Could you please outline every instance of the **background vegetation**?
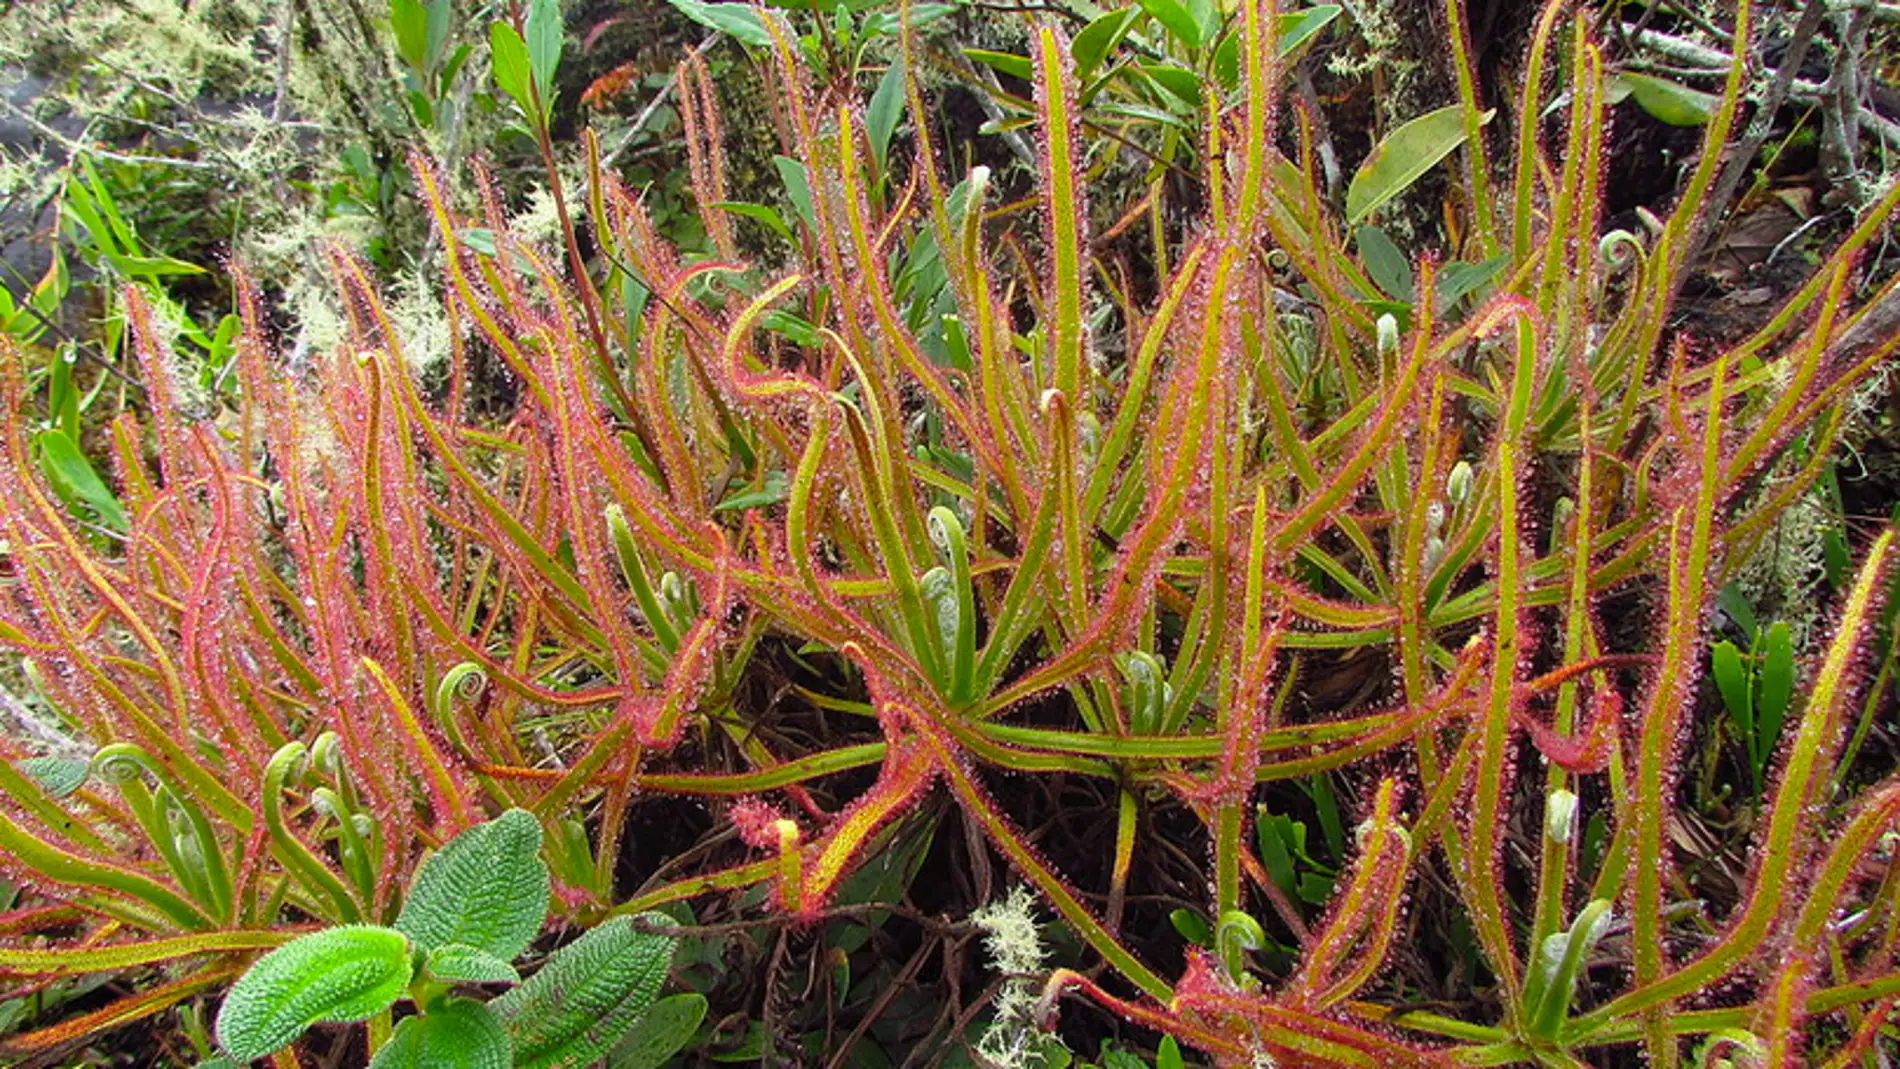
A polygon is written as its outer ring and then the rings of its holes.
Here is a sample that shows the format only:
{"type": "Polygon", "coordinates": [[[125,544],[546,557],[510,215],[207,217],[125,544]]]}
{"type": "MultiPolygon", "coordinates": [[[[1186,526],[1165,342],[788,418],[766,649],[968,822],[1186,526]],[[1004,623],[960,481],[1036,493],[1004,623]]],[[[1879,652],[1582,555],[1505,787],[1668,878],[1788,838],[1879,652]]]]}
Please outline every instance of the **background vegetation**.
{"type": "Polygon", "coordinates": [[[653,1065],[1880,1064],[1900,1051],[1894,694],[1895,353],[1893,11],[1883,3],[1274,2],[628,4],[78,0],[12,6],[4,18],[8,290],[0,323],[0,1052],[27,1064],[194,1064],[255,1055],[280,1065],[653,1065]]]}

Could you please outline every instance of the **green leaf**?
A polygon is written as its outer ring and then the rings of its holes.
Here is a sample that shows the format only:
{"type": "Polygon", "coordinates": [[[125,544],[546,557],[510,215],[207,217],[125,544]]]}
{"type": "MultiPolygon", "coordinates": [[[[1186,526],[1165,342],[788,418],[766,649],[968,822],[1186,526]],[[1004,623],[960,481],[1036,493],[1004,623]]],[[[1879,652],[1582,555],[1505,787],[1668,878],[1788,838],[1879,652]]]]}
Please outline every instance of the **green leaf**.
{"type": "MultiPolygon", "coordinates": [[[[1419,178],[1463,143],[1466,137],[1465,117],[1461,105],[1450,105],[1412,120],[1399,127],[1377,145],[1355,174],[1349,186],[1346,205],[1349,225],[1356,225],[1374,210],[1401,194],[1419,178]]],[[[1487,124],[1496,112],[1494,108],[1480,115],[1479,125],[1487,124]]]]}
{"type": "Polygon", "coordinates": [[[563,24],[558,0],[533,0],[525,23],[525,42],[529,55],[530,68],[545,122],[554,105],[554,81],[561,57],[563,41],[563,24]]]}
{"type": "Polygon", "coordinates": [[[511,1043],[501,1023],[485,1005],[472,999],[450,999],[420,1015],[398,1021],[393,1034],[369,1063],[369,1069],[508,1069],[512,1061],[511,1043]]]}
{"type": "MultiPolygon", "coordinates": [[[[866,14],[860,28],[860,39],[867,40],[875,37],[894,35],[900,26],[907,25],[914,29],[922,28],[955,12],[958,5],[943,3],[921,3],[909,5],[906,11],[873,11],[866,14]]],[[[859,0],[854,6],[860,9],[873,5],[859,0]]],[[[884,0],[874,0],[880,4],[884,0]]]]}
{"type": "Polygon", "coordinates": [[[187,276],[207,273],[205,269],[197,265],[165,256],[147,256],[113,253],[102,253],[103,259],[123,275],[152,279],[163,276],[187,276]]]}
{"type": "MultiPolygon", "coordinates": [[[[591,1064],[616,1046],[654,1000],[667,975],[676,942],[672,937],[636,931],[631,917],[615,917],[553,954],[534,976],[490,1004],[506,1025],[514,1042],[516,1069],[572,1069],[591,1064]]],[[[671,924],[662,914],[640,914],[644,922],[671,924]]]]}
{"type": "Polygon", "coordinates": [[[1212,929],[1203,917],[1190,909],[1178,908],[1169,913],[1170,925],[1189,943],[1198,946],[1207,946],[1212,938],[1212,929]]]}
{"type": "Polygon", "coordinates": [[[1440,313],[1447,310],[1459,300],[1488,283],[1508,265],[1510,258],[1505,254],[1475,264],[1456,262],[1445,265],[1437,277],[1436,296],[1440,313]]]}
{"type": "Polygon", "coordinates": [[[453,0],[430,0],[427,10],[426,43],[422,70],[425,74],[436,66],[447,43],[453,11],[453,0]]]}
{"type": "Polygon", "coordinates": [[[530,87],[533,81],[533,72],[528,48],[518,32],[506,21],[496,21],[490,25],[491,66],[497,86],[510,97],[531,121],[540,117],[533,104],[530,87]]]}
{"type": "Polygon", "coordinates": [[[1794,687],[1794,658],[1789,624],[1778,622],[1765,629],[1762,639],[1763,646],[1755,704],[1756,712],[1756,737],[1759,741],[1758,767],[1765,769],[1768,757],[1778,739],[1791,704],[1794,687]]]}
{"type": "Polygon", "coordinates": [[[1300,899],[1310,905],[1319,906],[1324,905],[1330,901],[1334,894],[1335,882],[1332,878],[1316,873],[1307,872],[1300,875],[1295,892],[1300,899]]]}
{"type": "Polygon", "coordinates": [[[424,71],[428,55],[429,23],[429,12],[420,0],[390,0],[390,16],[398,54],[410,67],[419,73],[424,71]]]}
{"type": "Polygon", "coordinates": [[[429,950],[424,967],[431,978],[442,981],[472,983],[520,983],[520,975],[510,962],[481,949],[458,943],[452,943],[429,950]]]}
{"type": "Polygon", "coordinates": [[[1743,664],[1740,651],[1733,643],[1724,641],[1716,644],[1711,651],[1712,671],[1723,702],[1737,728],[1739,736],[1753,755],[1754,750],[1754,709],[1752,697],[1752,674],[1743,664]]]}
{"type": "Polygon", "coordinates": [[[779,334],[798,345],[812,347],[822,344],[822,337],[815,326],[802,318],[783,309],[774,309],[760,320],[760,325],[763,329],[779,334]]]}
{"type": "Polygon", "coordinates": [[[905,70],[901,56],[890,64],[868,104],[865,116],[865,130],[879,175],[886,173],[889,147],[897,125],[902,115],[905,103],[904,83],[905,70]]]}
{"type": "Polygon", "coordinates": [[[1139,0],[1140,6],[1178,40],[1190,48],[1197,48],[1203,43],[1203,30],[1200,22],[1186,5],[1178,0],[1139,0]]]}
{"type": "Polygon", "coordinates": [[[673,7],[689,19],[707,27],[727,34],[749,47],[764,48],[771,46],[773,37],[750,6],[736,3],[720,4],[705,3],[700,0],[669,0],[673,7]]]}
{"type": "Polygon", "coordinates": [[[771,471],[766,473],[763,485],[742,490],[727,497],[714,506],[714,511],[739,511],[747,509],[768,507],[785,500],[787,495],[787,478],[783,471],[771,471]]]}
{"type": "Polygon", "coordinates": [[[1539,949],[1532,985],[1540,989],[1533,992],[1527,987],[1527,1000],[1534,1009],[1533,1033],[1550,1041],[1559,1034],[1573,1000],[1577,982],[1595,946],[1609,928],[1611,901],[1595,898],[1581,910],[1568,930],[1548,936],[1539,949]]]}
{"type": "Polygon", "coordinates": [[[1395,300],[1409,303],[1413,297],[1414,278],[1410,263],[1405,255],[1381,228],[1374,226],[1363,226],[1357,230],[1356,241],[1368,274],[1380,289],[1395,300]]]}
{"type": "Polygon", "coordinates": [[[802,162],[780,155],[774,155],[773,161],[795,210],[808,229],[816,231],[813,199],[806,167],[802,162]]]}
{"type": "Polygon", "coordinates": [[[511,809],[494,820],[467,828],[421,865],[395,926],[425,950],[460,943],[508,961],[519,955],[539,931],[548,909],[549,874],[539,855],[543,831],[537,819],[525,810],[511,809]]]}
{"type": "Polygon", "coordinates": [[[1142,64],[1142,70],[1170,95],[1190,105],[1198,106],[1201,100],[1202,83],[1200,77],[1192,71],[1168,64],[1142,64]]]}
{"type": "Polygon", "coordinates": [[[1302,11],[1279,14],[1276,19],[1280,33],[1276,49],[1280,57],[1285,58],[1314,38],[1342,12],[1342,4],[1320,4],[1302,11]]]}
{"type": "Polygon", "coordinates": [[[1033,77],[1029,58],[1020,55],[973,48],[965,48],[961,51],[967,58],[986,65],[999,72],[1026,82],[1032,81],[1033,77]]]}
{"type": "Polygon", "coordinates": [[[1846,588],[1852,579],[1851,562],[1844,532],[1838,527],[1831,527],[1822,531],[1823,571],[1829,586],[1838,591],[1846,588]]]}
{"type": "Polygon", "coordinates": [[[713,202],[713,207],[758,221],[788,241],[794,240],[794,235],[780,214],[774,209],[766,205],[744,202],[713,202]]]}
{"type": "Polygon", "coordinates": [[[90,775],[91,761],[51,756],[22,759],[16,765],[18,771],[34,780],[48,794],[55,798],[64,798],[76,792],[90,775]]]}
{"type": "Polygon", "coordinates": [[[62,495],[82,502],[89,507],[100,523],[118,532],[128,531],[129,523],[121,505],[74,442],[63,430],[50,429],[41,432],[35,438],[43,473],[62,495]]]}
{"type": "Polygon", "coordinates": [[[1716,600],[1717,607],[1732,621],[1739,627],[1750,644],[1756,642],[1759,629],[1757,619],[1749,603],[1737,583],[1731,582],[1724,586],[1718,594],[1716,600]]]}
{"type": "Polygon", "coordinates": [[[646,1010],[624,1040],[615,1047],[607,1060],[607,1069],[656,1069],[692,1041],[707,1011],[707,999],[698,993],[683,993],[659,1000],[646,1010]]]}
{"type": "Polygon", "coordinates": [[[1256,816],[1256,837],[1263,866],[1272,882],[1285,893],[1293,893],[1296,887],[1293,852],[1290,848],[1294,841],[1295,822],[1285,815],[1270,815],[1262,808],[1256,816]]]}
{"type": "Polygon", "coordinates": [[[288,1046],[311,1025],[323,1021],[353,1021],[365,1019],[389,1007],[403,992],[411,977],[409,941],[401,932],[387,928],[357,925],[331,928],[300,937],[260,958],[231,988],[217,1016],[215,1029],[220,1045],[235,1060],[248,1063],[288,1046]]]}
{"type": "Polygon", "coordinates": [[[1185,1069],[1185,1063],[1177,1042],[1173,1036],[1164,1036],[1159,1044],[1155,1060],[1155,1069],[1185,1069]]]}
{"type": "Polygon", "coordinates": [[[1093,73],[1107,54],[1124,36],[1137,19],[1137,8],[1128,7],[1107,12],[1095,18],[1076,35],[1070,46],[1076,78],[1085,80],[1093,73]]]}
{"type": "Polygon", "coordinates": [[[1645,74],[1623,72],[1614,76],[1609,83],[1607,98],[1612,105],[1629,96],[1646,112],[1663,123],[1678,126],[1704,126],[1716,113],[1722,100],[1719,96],[1691,89],[1673,81],[1645,74]]]}

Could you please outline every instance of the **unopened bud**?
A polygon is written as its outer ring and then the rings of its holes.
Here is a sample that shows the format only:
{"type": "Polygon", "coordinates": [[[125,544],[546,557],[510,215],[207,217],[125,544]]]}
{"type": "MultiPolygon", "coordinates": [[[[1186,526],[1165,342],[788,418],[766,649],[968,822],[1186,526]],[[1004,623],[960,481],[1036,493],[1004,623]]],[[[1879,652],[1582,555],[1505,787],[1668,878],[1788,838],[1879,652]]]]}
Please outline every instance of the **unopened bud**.
{"type": "Polygon", "coordinates": [[[1446,496],[1453,507],[1461,506],[1469,499],[1475,478],[1474,470],[1469,462],[1460,459],[1452,468],[1446,480],[1446,496]]]}
{"type": "Polygon", "coordinates": [[[1549,795],[1546,814],[1546,835],[1553,842],[1559,844],[1569,844],[1574,833],[1579,797],[1567,789],[1560,788],[1549,795]]]}

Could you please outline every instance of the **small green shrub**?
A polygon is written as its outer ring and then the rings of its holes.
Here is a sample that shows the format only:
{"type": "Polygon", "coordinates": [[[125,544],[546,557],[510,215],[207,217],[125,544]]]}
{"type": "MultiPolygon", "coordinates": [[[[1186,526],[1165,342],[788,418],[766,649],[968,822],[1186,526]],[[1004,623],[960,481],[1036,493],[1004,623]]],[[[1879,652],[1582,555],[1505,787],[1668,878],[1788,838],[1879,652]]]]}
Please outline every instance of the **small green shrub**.
{"type": "Polygon", "coordinates": [[[639,1027],[666,978],[674,940],[635,929],[632,917],[604,923],[550,956],[525,984],[510,964],[540,932],[548,904],[548,871],[540,858],[541,828],[530,812],[515,809],[461,832],[419,866],[394,928],[348,924],[303,935],[268,953],[249,968],[225,997],[215,1024],[219,1045],[234,1060],[247,1063],[287,1047],[313,1023],[383,1017],[406,994],[420,1012],[399,1022],[370,1062],[374,1069],[542,1069],[593,1064],[639,1027]],[[490,1003],[450,996],[458,984],[505,983],[520,985],[490,1003]]]}

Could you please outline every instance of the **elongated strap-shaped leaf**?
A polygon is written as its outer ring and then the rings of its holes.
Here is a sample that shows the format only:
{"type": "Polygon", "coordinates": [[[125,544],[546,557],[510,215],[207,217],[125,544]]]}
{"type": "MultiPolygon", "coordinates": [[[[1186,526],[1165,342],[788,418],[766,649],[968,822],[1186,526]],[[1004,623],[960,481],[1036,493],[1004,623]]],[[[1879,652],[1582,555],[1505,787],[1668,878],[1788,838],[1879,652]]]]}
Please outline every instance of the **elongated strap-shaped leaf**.
{"type": "MultiPolygon", "coordinates": [[[[513,1041],[516,1069],[577,1069],[598,1060],[617,1044],[654,1000],[667,975],[676,944],[672,937],[637,931],[632,917],[609,920],[551,956],[541,970],[523,984],[490,1004],[506,1026],[513,1041]]],[[[643,914],[643,921],[666,923],[660,914],[643,914]]]]}
{"type": "Polygon", "coordinates": [[[11,856],[37,874],[57,883],[112,892],[140,901],[161,913],[170,921],[187,930],[211,927],[210,919],[172,889],[137,872],[87,859],[64,850],[35,836],[0,813],[0,852],[11,856]]]}
{"type": "Polygon", "coordinates": [[[215,1027],[219,1043],[230,1056],[241,1062],[253,1061],[288,1046],[311,1025],[320,1021],[351,1021],[364,1019],[387,1008],[401,995],[411,976],[409,941],[401,932],[382,927],[353,925],[326,929],[295,940],[260,958],[231,989],[218,1014],[215,1027]]]}
{"type": "Polygon", "coordinates": [[[0,969],[11,974],[34,975],[67,975],[118,970],[200,954],[279,947],[294,937],[284,932],[239,930],[207,933],[100,947],[64,949],[21,949],[0,946],[0,969]]]}
{"type": "Polygon", "coordinates": [[[98,1009],[31,1032],[19,1033],[0,1039],[0,1056],[12,1057],[67,1048],[90,1037],[157,1014],[202,991],[222,985],[235,974],[237,966],[215,966],[116,1000],[98,1009]]]}
{"type": "Polygon", "coordinates": [[[453,944],[465,945],[506,961],[518,956],[539,931],[546,914],[550,884],[547,870],[539,855],[543,831],[538,820],[526,810],[511,809],[494,820],[468,828],[421,865],[395,927],[427,951],[453,944]]]}
{"type": "Polygon", "coordinates": [[[369,1069],[508,1069],[512,1060],[512,1045],[499,1019],[482,1003],[469,999],[452,999],[419,1015],[399,1021],[392,1036],[369,1063],[369,1069]]]}

